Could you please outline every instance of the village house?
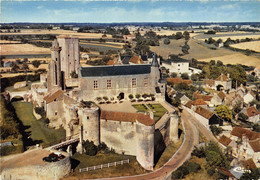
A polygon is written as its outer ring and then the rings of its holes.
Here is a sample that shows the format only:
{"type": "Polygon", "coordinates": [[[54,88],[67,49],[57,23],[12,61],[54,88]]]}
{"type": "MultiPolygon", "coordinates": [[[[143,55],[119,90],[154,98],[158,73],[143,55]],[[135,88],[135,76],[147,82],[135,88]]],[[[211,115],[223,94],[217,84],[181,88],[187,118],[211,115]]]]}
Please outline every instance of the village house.
{"type": "Polygon", "coordinates": [[[200,121],[200,123],[204,125],[208,130],[210,126],[211,125],[217,125],[222,126],[223,124],[223,120],[216,115],[216,114],[212,112],[208,109],[202,108],[204,107],[198,106],[200,107],[197,107],[195,111],[195,115],[196,119],[200,121]]]}
{"type": "Polygon", "coordinates": [[[248,104],[252,101],[255,100],[256,95],[251,91],[248,91],[244,97],[243,98],[244,103],[248,104]]]}
{"type": "Polygon", "coordinates": [[[161,65],[165,67],[167,69],[169,69],[169,73],[176,73],[180,75],[180,74],[187,73],[189,74],[190,73],[189,66],[189,61],[185,59],[179,58],[174,58],[176,59],[171,59],[163,60],[161,63],[161,65]]]}
{"type": "Polygon", "coordinates": [[[227,75],[221,74],[219,77],[214,80],[210,79],[208,79],[204,80],[204,84],[203,87],[208,88],[214,89],[218,91],[225,90],[225,91],[233,89],[232,88],[232,81],[228,73],[227,75]]]}
{"type": "Polygon", "coordinates": [[[240,161],[242,160],[243,161],[250,159],[252,159],[256,166],[256,167],[260,167],[260,133],[252,131],[251,130],[239,127],[234,127],[231,133],[230,139],[231,139],[237,142],[238,144],[238,148],[237,150],[238,156],[237,156],[240,161]]]}
{"type": "Polygon", "coordinates": [[[243,113],[248,116],[247,122],[248,121],[254,123],[260,123],[260,114],[258,110],[257,110],[255,106],[253,106],[246,108],[246,107],[241,110],[241,113],[243,113]]]}

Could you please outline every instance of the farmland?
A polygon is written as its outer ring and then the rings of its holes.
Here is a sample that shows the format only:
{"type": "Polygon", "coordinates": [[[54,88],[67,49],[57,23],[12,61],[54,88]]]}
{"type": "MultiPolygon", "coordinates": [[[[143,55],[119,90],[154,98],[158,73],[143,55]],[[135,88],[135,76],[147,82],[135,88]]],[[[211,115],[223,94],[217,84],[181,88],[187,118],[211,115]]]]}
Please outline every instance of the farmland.
{"type": "Polygon", "coordinates": [[[260,41],[252,41],[250,42],[246,42],[235,44],[230,45],[230,46],[235,48],[240,49],[246,50],[247,49],[252,50],[258,52],[260,52],[260,41]]]}
{"type": "Polygon", "coordinates": [[[48,48],[37,47],[33,45],[29,44],[2,44],[1,47],[1,55],[10,55],[27,54],[50,54],[50,49],[48,48]]]}
{"type": "MultiPolygon", "coordinates": [[[[259,65],[260,61],[260,56],[247,56],[240,52],[237,52],[224,48],[209,49],[211,48],[201,40],[211,37],[215,38],[216,40],[220,38],[224,40],[230,37],[233,39],[252,38],[256,38],[260,37],[260,33],[237,33],[239,32],[232,33],[221,33],[214,35],[210,35],[199,33],[189,40],[188,45],[190,46],[189,53],[181,57],[190,60],[194,58],[201,61],[219,60],[226,64],[237,64],[237,63],[246,65],[251,66],[255,66],[259,65]]],[[[183,39],[176,40],[171,38],[171,42],[168,46],[163,43],[163,38],[160,42],[160,46],[150,46],[151,50],[162,56],[164,59],[169,57],[167,55],[173,54],[177,55],[182,53],[182,47],[186,41],[183,39]]],[[[244,43],[240,43],[232,45],[231,47],[235,46],[235,48],[242,49],[250,49],[259,52],[259,41],[253,41],[245,44],[244,43]]]]}

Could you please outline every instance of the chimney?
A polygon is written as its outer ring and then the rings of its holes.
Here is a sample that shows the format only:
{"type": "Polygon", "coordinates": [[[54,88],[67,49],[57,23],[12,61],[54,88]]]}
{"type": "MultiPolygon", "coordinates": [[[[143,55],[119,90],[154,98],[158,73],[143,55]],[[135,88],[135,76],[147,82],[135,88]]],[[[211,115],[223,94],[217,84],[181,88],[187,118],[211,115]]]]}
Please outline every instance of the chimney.
{"type": "Polygon", "coordinates": [[[149,111],[150,115],[150,118],[153,119],[154,119],[154,113],[151,111],[149,111]]]}

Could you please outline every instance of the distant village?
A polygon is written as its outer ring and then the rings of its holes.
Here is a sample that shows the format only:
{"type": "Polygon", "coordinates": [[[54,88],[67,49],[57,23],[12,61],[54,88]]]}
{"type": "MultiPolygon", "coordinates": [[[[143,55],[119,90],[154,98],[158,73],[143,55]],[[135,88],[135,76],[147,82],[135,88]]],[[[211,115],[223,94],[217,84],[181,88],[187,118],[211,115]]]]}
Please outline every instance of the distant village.
{"type": "Polygon", "coordinates": [[[209,61],[203,61],[192,58],[194,43],[212,52],[224,50],[242,54],[247,57],[259,58],[259,51],[235,48],[231,45],[249,42],[258,42],[259,38],[223,39],[219,37],[214,38],[214,34],[242,31],[256,35],[260,30],[257,26],[241,24],[236,25],[208,24],[177,26],[169,26],[116,25],[112,27],[100,27],[49,24],[41,25],[15,25],[1,24],[1,46],[27,45],[39,48],[47,52],[27,54],[1,54],[1,112],[1,130],[1,164],[1,178],[6,179],[30,178],[41,179],[47,178],[52,179],[69,178],[98,169],[102,175],[102,168],[127,163],[132,167],[130,159],[114,162],[107,162],[86,167],[80,161],[85,155],[96,157],[98,153],[107,156],[114,153],[124,157],[132,155],[142,170],[138,173],[144,180],[155,176],[159,179],[167,178],[180,179],[193,173],[205,171],[208,177],[231,179],[243,179],[259,177],[260,159],[260,66],[248,65],[236,63],[224,63],[216,57],[209,61]],[[21,119],[15,106],[16,102],[25,102],[30,104],[35,121],[43,123],[46,132],[53,132],[54,138],[57,129],[62,129],[64,138],[45,145],[40,139],[33,139],[35,130],[29,133],[25,131],[26,122],[21,119]],[[78,157],[81,164],[73,169],[72,159],[78,157]],[[164,163],[158,168],[166,153],[172,153],[164,163]],[[204,158],[204,165],[195,162],[194,158],[204,158]],[[173,48],[166,53],[162,51],[174,43],[173,48]],[[172,30],[174,33],[165,35],[158,33],[172,30]],[[166,166],[175,165],[176,167],[166,171],[166,166]],[[168,150],[173,146],[177,149],[174,153],[168,150]],[[188,169],[186,174],[179,174],[184,168],[188,169]],[[19,142],[24,143],[18,152],[19,142]],[[98,37],[85,38],[92,34],[98,37]],[[58,35],[54,34],[59,30],[63,33],[58,35]],[[181,156],[177,161],[175,153],[181,156]],[[30,29],[30,33],[23,35],[26,31],[30,29]],[[203,36],[202,40],[193,38],[203,36]],[[17,152],[22,154],[11,156],[17,152]],[[25,157],[30,161],[22,161],[25,157]]]}

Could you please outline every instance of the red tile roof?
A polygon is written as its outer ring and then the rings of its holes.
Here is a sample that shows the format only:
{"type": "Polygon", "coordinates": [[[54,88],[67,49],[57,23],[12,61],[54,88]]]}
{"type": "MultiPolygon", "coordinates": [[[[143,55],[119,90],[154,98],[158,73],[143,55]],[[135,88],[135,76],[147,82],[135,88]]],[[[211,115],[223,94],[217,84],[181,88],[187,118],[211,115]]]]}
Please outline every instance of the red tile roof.
{"type": "Polygon", "coordinates": [[[109,60],[107,63],[107,65],[114,65],[116,63],[112,60],[109,60]]]}
{"type": "Polygon", "coordinates": [[[257,115],[260,114],[258,110],[253,106],[252,106],[248,108],[247,107],[246,112],[248,117],[252,117],[257,115]]]}
{"type": "Polygon", "coordinates": [[[141,123],[147,126],[150,126],[154,124],[155,122],[155,120],[150,118],[150,116],[142,113],[130,113],[122,112],[104,111],[102,109],[101,114],[101,119],[110,120],[119,121],[132,122],[136,122],[136,120],[141,123]]]}
{"type": "Polygon", "coordinates": [[[213,114],[211,111],[201,107],[198,107],[195,112],[200,115],[206,118],[207,119],[209,119],[213,114]]]}
{"type": "Polygon", "coordinates": [[[222,100],[226,97],[225,93],[221,91],[221,92],[218,93],[218,95],[222,100]]]}
{"type": "Polygon", "coordinates": [[[61,90],[59,90],[57,91],[52,94],[50,94],[44,97],[44,101],[45,100],[47,104],[53,101],[58,98],[62,93],[63,95],[63,91],[61,90]]]}
{"type": "Polygon", "coordinates": [[[192,105],[193,105],[193,101],[189,101],[184,105],[187,107],[191,109],[192,105]]]}
{"type": "Polygon", "coordinates": [[[141,57],[137,56],[132,56],[130,60],[129,61],[136,64],[143,64],[144,63],[141,59],[141,57]]]}
{"type": "Polygon", "coordinates": [[[257,138],[259,139],[249,141],[250,146],[253,148],[254,152],[260,152],[260,138],[257,138]]]}
{"type": "Polygon", "coordinates": [[[204,82],[206,85],[213,86],[215,82],[215,81],[211,79],[208,79],[204,80],[204,82]]]}
{"type": "Polygon", "coordinates": [[[228,146],[231,142],[232,140],[224,135],[220,137],[222,138],[219,139],[219,142],[225,146],[228,146]]]}
{"type": "Polygon", "coordinates": [[[194,101],[193,100],[193,105],[209,105],[202,99],[198,99],[194,101]]]}
{"type": "Polygon", "coordinates": [[[194,98],[197,99],[203,99],[205,101],[211,101],[211,100],[213,96],[205,95],[199,93],[201,92],[195,92],[193,95],[194,98]]]}
{"type": "Polygon", "coordinates": [[[228,81],[229,79],[226,75],[222,74],[215,80],[220,81],[228,81]]]}
{"type": "Polygon", "coordinates": [[[250,140],[254,140],[258,138],[260,138],[260,133],[253,131],[251,131],[251,130],[239,127],[234,127],[232,131],[231,130],[231,135],[238,136],[236,137],[242,138],[243,134],[244,135],[250,140]]]}
{"type": "Polygon", "coordinates": [[[253,169],[257,168],[257,167],[254,162],[252,158],[249,159],[244,161],[241,161],[244,167],[244,168],[249,169],[253,169]]]}
{"type": "Polygon", "coordinates": [[[166,78],[167,82],[174,84],[184,83],[188,85],[192,84],[192,80],[184,80],[181,78],[167,78],[167,80],[166,78]]]}

